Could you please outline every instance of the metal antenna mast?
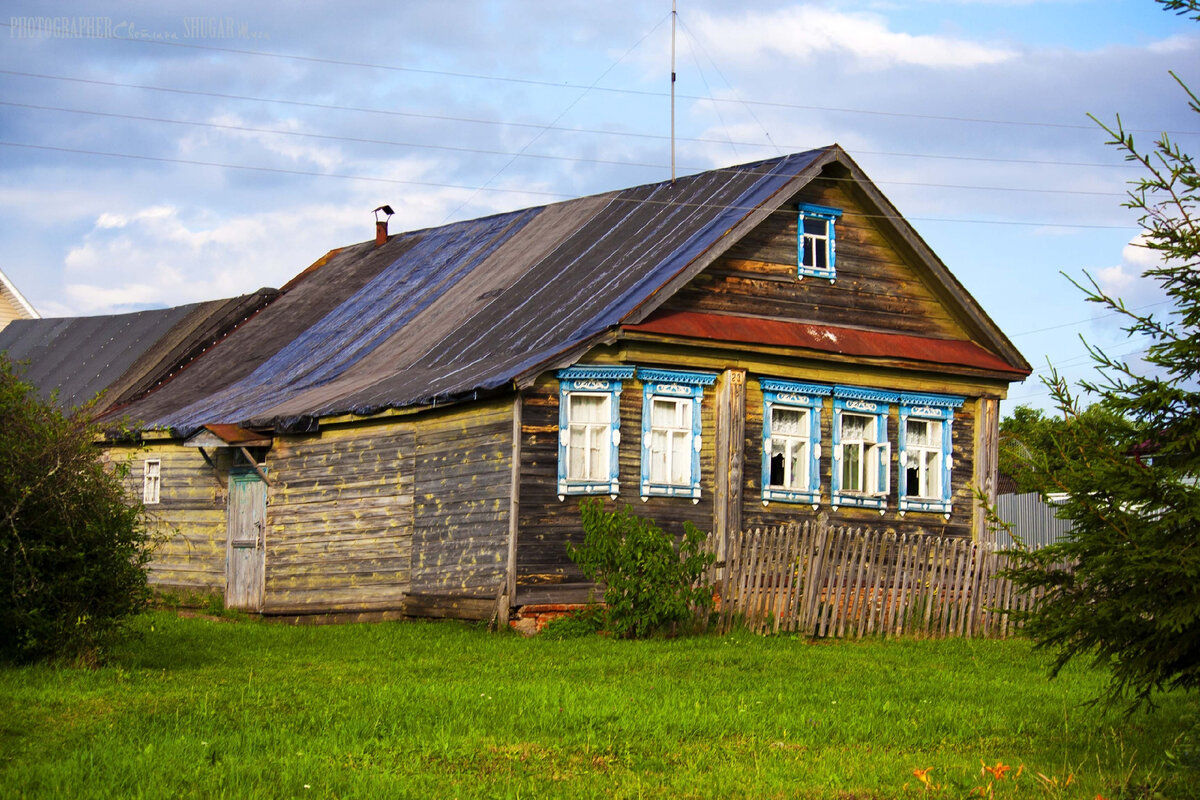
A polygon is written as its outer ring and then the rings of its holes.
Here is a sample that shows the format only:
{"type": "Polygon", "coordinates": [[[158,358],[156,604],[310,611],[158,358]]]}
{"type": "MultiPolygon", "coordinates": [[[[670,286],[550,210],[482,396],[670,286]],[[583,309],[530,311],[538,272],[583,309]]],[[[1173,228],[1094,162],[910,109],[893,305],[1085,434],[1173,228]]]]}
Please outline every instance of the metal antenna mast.
{"type": "Polygon", "coordinates": [[[672,0],[671,48],[671,182],[674,183],[676,174],[675,151],[675,85],[676,81],[675,62],[675,35],[677,13],[676,6],[676,0],[672,0]]]}

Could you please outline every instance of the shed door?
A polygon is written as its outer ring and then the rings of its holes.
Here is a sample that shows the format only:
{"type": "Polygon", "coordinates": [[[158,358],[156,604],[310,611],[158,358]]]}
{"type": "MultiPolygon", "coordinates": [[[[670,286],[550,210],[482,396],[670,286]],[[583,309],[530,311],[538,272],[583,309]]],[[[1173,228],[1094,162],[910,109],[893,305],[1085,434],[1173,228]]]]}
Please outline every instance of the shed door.
{"type": "Polygon", "coordinates": [[[229,474],[228,529],[225,602],[227,607],[256,611],[261,610],[263,599],[266,493],[266,485],[254,470],[234,470],[229,474]]]}

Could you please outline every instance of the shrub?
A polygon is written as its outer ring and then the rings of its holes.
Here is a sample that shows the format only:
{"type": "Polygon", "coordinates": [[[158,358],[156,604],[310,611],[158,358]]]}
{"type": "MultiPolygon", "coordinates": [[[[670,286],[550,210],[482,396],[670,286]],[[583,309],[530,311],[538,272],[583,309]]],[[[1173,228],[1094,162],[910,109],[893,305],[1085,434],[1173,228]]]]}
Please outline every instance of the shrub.
{"type": "Polygon", "coordinates": [[[38,397],[33,387],[19,378],[11,362],[0,353],[0,553],[0,659],[20,661],[54,658],[97,660],[104,643],[121,629],[123,620],[142,609],[149,598],[145,570],[149,549],[140,504],[131,504],[123,488],[124,465],[108,471],[100,462],[93,444],[96,429],[88,420],[88,407],[66,415],[38,397]]]}
{"type": "Polygon", "coordinates": [[[590,603],[585,607],[568,613],[549,622],[539,634],[541,638],[553,640],[561,640],[586,637],[594,635],[603,630],[606,621],[604,608],[598,604],[590,603]]]}
{"type": "Polygon", "coordinates": [[[684,534],[678,544],[652,521],[633,515],[627,505],[621,512],[606,512],[599,500],[585,500],[580,507],[585,542],[578,548],[568,542],[568,553],[589,580],[598,580],[605,584],[606,627],[616,635],[627,638],[642,637],[673,628],[691,617],[695,608],[706,609],[712,606],[712,587],[699,581],[716,557],[703,551],[705,534],[690,523],[684,523],[684,534]]]}

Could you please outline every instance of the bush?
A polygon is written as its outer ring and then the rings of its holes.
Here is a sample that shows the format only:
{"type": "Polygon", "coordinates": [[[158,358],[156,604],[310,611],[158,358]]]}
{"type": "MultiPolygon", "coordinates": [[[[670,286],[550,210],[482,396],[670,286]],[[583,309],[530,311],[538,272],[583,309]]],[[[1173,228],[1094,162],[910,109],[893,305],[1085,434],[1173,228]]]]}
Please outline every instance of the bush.
{"type": "Polygon", "coordinates": [[[123,488],[124,464],[109,472],[99,461],[93,442],[97,430],[88,420],[88,406],[68,416],[39,398],[34,388],[20,379],[10,361],[0,354],[0,532],[0,658],[13,662],[57,658],[96,661],[104,644],[122,629],[123,620],[143,609],[149,597],[145,569],[150,554],[140,504],[131,504],[123,488]]]}
{"type": "Polygon", "coordinates": [[[712,606],[712,586],[699,582],[707,567],[713,563],[716,555],[702,551],[705,534],[690,523],[684,523],[684,534],[678,545],[652,521],[633,515],[627,505],[621,512],[605,512],[599,499],[581,503],[581,515],[585,538],[582,546],[567,545],[568,553],[589,580],[596,580],[605,583],[606,627],[619,637],[636,638],[671,629],[691,618],[695,609],[706,609],[712,606]]]}
{"type": "Polygon", "coordinates": [[[549,622],[539,634],[541,638],[553,640],[562,640],[592,636],[602,631],[606,623],[604,607],[590,602],[587,606],[568,613],[549,622]]]}

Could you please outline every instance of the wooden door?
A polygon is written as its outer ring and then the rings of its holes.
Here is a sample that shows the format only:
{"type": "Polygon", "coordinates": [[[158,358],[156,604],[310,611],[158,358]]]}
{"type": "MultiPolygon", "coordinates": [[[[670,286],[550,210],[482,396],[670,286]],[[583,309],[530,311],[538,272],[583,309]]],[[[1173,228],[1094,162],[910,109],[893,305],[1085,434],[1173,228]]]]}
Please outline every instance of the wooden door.
{"type": "Polygon", "coordinates": [[[227,607],[256,611],[261,610],[263,601],[266,495],[266,485],[254,470],[235,470],[230,472],[228,508],[226,583],[225,603],[227,607]]]}

